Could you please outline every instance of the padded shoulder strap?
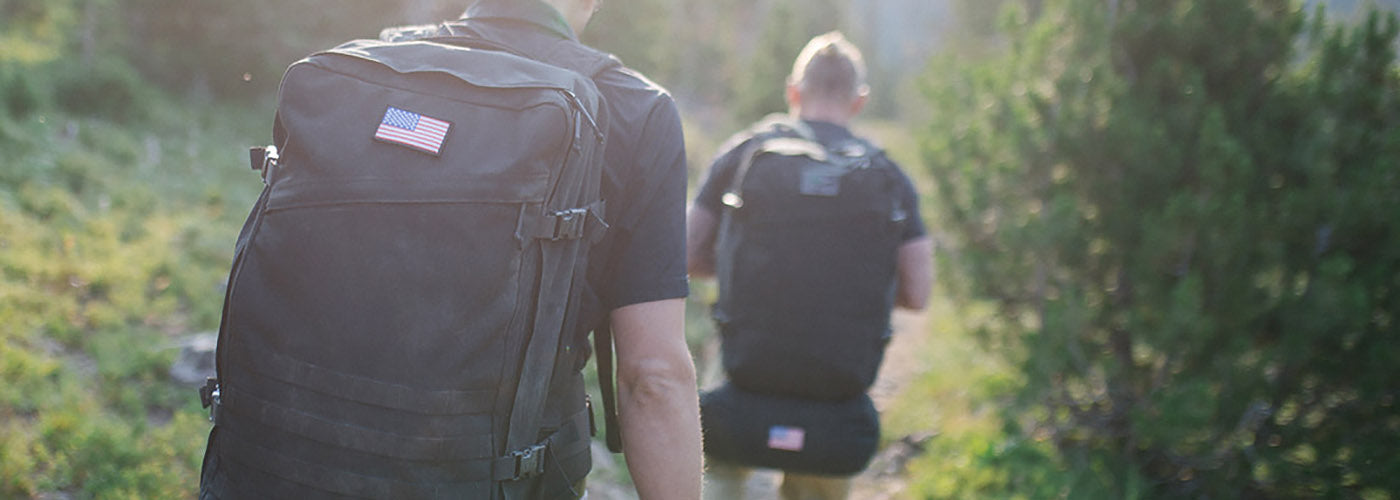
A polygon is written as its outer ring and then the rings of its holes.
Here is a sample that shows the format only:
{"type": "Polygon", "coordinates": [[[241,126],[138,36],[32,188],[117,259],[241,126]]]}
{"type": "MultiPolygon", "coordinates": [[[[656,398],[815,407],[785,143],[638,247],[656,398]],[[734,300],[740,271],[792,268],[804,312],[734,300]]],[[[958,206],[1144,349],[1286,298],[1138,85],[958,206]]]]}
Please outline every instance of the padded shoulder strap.
{"type": "MultiPolygon", "coordinates": [[[[506,441],[507,455],[499,459],[497,478],[505,499],[512,500],[530,496],[535,486],[515,479],[532,477],[543,473],[544,454],[548,453],[557,458],[562,452],[550,448],[568,444],[552,442],[555,438],[538,441],[544,394],[548,393],[559,359],[558,347],[566,309],[577,305],[570,303],[572,294],[550,293],[546,291],[572,290],[578,273],[584,272],[586,265],[578,256],[588,243],[575,241],[563,246],[557,242],[542,248],[541,291],[532,334],[528,342],[509,418],[506,441]]],[[[491,51],[504,52],[567,70],[591,79],[610,69],[622,66],[618,58],[565,39],[542,46],[514,46],[490,39],[459,23],[445,22],[430,31],[417,27],[389,37],[395,40],[423,39],[491,51]]],[[[586,444],[590,436],[580,435],[575,438],[586,444]]],[[[599,383],[610,385],[610,379],[599,383]]],[[[607,118],[600,116],[599,124],[607,118]]],[[[604,129],[599,128],[601,138],[604,129]]]]}
{"type": "Polygon", "coordinates": [[[774,114],[754,126],[755,136],[749,140],[740,157],[740,162],[721,200],[724,205],[736,209],[743,206],[743,187],[753,163],[759,157],[766,154],[774,154],[782,156],[806,156],[814,161],[834,165],[851,170],[867,168],[886,164],[876,160],[885,153],[865,139],[854,137],[832,144],[822,144],[810,126],[800,120],[795,120],[786,115],[774,114]]]}
{"type": "MultiPolygon", "coordinates": [[[[436,36],[459,39],[469,44],[483,44],[483,48],[508,51],[555,66],[570,70],[595,80],[605,72],[623,66],[621,61],[615,56],[566,39],[561,38],[540,51],[524,51],[519,47],[506,47],[471,34],[471,30],[459,24],[448,22],[439,26],[436,36]]],[[[613,378],[613,343],[610,326],[605,322],[594,331],[596,366],[598,373],[598,381],[602,394],[606,438],[609,449],[615,453],[622,452],[613,378]]],[[[602,116],[600,122],[605,131],[607,116],[602,116]]],[[[517,492],[507,488],[508,496],[517,492]]]]}
{"type": "Polygon", "coordinates": [[[447,40],[464,45],[508,52],[576,72],[593,79],[610,69],[622,67],[621,61],[611,54],[594,49],[568,39],[560,38],[544,51],[532,51],[517,47],[512,47],[472,34],[459,23],[445,22],[438,25],[430,32],[422,26],[412,26],[394,30],[385,30],[380,39],[395,41],[419,38],[430,38],[447,40]]]}
{"type": "Polygon", "coordinates": [[[559,39],[547,54],[538,55],[538,60],[557,66],[572,70],[590,78],[595,79],[607,70],[623,67],[622,62],[614,55],[565,39],[559,39]]]}
{"type": "Polygon", "coordinates": [[[721,199],[722,203],[731,208],[737,209],[743,207],[743,187],[749,171],[756,159],[762,155],[772,153],[787,156],[806,156],[820,162],[826,162],[831,156],[825,147],[817,141],[814,132],[801,121],[792,120],[784,115],[771,115],[753,128],[757,133],[748,142],[740,156],[740,162],[730,182],[721,199]]]}
{"type": "Polygon", "coordinates": [[[818,142],[817,136],[810,126],[786,113],[772,113],[757,122],[748,129],[749,134],[755,138],[784,136],[804,139],[814,142],[818,142]]]}

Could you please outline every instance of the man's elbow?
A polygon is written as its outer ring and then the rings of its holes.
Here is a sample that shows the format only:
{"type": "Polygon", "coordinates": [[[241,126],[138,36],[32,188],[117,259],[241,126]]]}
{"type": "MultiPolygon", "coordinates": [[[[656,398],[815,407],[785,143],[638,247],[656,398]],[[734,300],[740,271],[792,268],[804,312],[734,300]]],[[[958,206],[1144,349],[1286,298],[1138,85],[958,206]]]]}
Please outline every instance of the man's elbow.
{"type": "Polygon", "coordinates": [[[628,401],[640,406],[649,406],[656,404],[674,403],[679,398],[694,398],[696,391],[696,372],[692,361],[688,356],[681,359],[669,359],[655,358],[640,360],[619,367],[619,393],[628,401]]]}
{"type": "Polygon", "coordinates": [[[913,311],[921,311],[926,308],[931,294],[930,286],[924,286],[922,287],[905,287],[900,290],[896,298],[896,307],[913,311]]]}

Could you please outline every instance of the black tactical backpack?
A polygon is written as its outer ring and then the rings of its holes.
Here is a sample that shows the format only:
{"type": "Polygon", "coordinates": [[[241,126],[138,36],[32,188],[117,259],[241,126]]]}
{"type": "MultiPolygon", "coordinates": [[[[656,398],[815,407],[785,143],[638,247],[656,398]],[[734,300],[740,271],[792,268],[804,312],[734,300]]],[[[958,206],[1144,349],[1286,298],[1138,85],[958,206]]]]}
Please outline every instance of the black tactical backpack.
{"type": "Polygon", "coordinates": [[[804,123],[775,119],[750,141],[725,193],[716,246],[716,269],[720,293],[713,312],[722,336],[722,362],[732,384],[755,393],[833,401],[846,400],[863,393],[873,383],[890,336],[889,317],[894,298],[895,257],[907,215],[901,207],[898,192],[900,174],[875,146],[858,139],[823,146],[804,123]]]}
{"type": "MultiPolygon", "coordinates": [[[[378,498],[518,498],[538,494],[546,463],[580,462],[587,472],[591,416],[584,412],[564,422],[543,422],[541,416],[557,364],[562,333],[576,320],[588,249],[606,230],[600,187],[604,133],[601,97],[590,77],[618,64],[614,58],[571,45],[535,60],[481,40],[444,37],[401,41],[354,41],[307,58],[289,67],[281,86],[272,147],[255,149],[253,157],[267,185],[238,238],[218,340],[218,377],[202,391],[215,423],[221,459],[309,491],[378,498]]],[[[247,482],[220,486],[258,499],[286,494],[247,482]]]]}

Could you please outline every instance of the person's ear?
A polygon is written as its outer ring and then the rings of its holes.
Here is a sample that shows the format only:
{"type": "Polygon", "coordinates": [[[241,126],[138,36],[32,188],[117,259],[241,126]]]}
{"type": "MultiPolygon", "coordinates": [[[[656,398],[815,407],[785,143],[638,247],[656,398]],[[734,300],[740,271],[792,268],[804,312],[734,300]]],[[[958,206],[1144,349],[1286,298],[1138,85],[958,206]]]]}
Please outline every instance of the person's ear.
{"type": "Polygon", "coordinates": [[[786,88],[785,97],[789,110],[795,111],[800,108],[801,102],[801,92],[798,86],[792,83],[787,83],[786,88]]]}
{"type": "Polygon", "coordinates": [[[852,117],[860,113],[864,108],[868,102],[869,94],[869,86],[862,85],[858,91],[856,96],[852,101],[850,105],[850,113],[852,117]]]}

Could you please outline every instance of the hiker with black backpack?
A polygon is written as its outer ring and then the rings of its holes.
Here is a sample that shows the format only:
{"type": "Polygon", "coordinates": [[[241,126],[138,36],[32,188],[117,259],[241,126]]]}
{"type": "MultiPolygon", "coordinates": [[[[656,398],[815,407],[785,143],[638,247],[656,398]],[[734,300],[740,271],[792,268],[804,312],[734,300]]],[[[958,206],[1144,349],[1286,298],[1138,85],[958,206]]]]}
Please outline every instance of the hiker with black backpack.
{"type": "Polygon", "coordinates": [[[717,500],[741,500],[752,468],[778,469],[785,473],[778,492],[785,499],[844,499],[850,494],[851,478],[867,466],[879,441],[879,416],[866,392],[873,383],[890,337],[891,308],[923,309],[932,281],[932,245],[920,218],[916,192],[906,175],[876,146],[852,134],[846,127],[867,101],[865,71],[860,52],[837,31],[815,37],[797,57],[786,91],[789,113],[769,117],[726,143],[689,211],[687,257],[691,277],[716,276],[719,294],[712,314],[719,330],[725,383],[701,395],[707,469],[705,497],[717,500]]]}
{"type": "Polygon", "coordinates": [[[684,251],[685,156],[678,110],[664,89],[576,39],[601,0],[479,0],[460,19],[436,25],[388,29],[376,40],[356,40],[309,56],[288,68],[280,88],[271,146],[253,149],[251,160],[266,186],[237,240],[219,335],[216,377],[200,391],[213,422],[201,474],[200,499],[355,498],[414,499],[576,499],[585,495],[585,478],[592,466],[591,435],[604,426],[610,448],[623,451],[641,499],[699,499],[702,456],[695,371],[683,337],[684,298],[688,292],[684,251]],[[591,354],[596,356],[603,399],[600,409],[587,397],[582,370],[591,354]],[[611,385],[615,346],[617,386],[611,385]]]}

